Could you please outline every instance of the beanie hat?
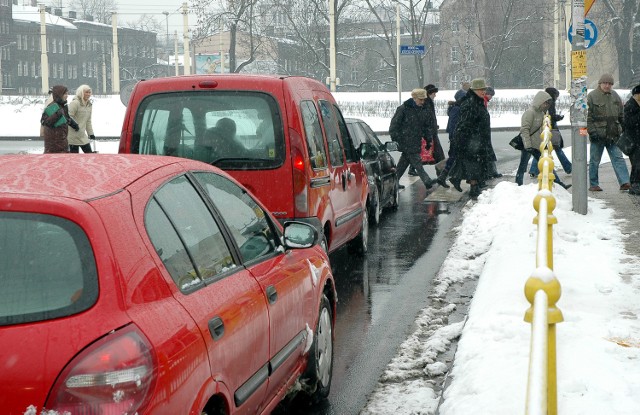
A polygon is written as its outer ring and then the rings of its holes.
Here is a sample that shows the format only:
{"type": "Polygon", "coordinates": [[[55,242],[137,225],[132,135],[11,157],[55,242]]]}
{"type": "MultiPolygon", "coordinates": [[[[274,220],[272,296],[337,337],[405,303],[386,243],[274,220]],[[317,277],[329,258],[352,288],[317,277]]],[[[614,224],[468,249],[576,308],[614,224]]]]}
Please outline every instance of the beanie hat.
{"type": "Polygon", "coordinates": [[[455,93],[454,98],[457,102],[458,101],[464,97],[468,93],[464,90],[462,89],[460,90],[459,90],[455,93]]]}
{"type": "Polygon", "coordinates": [[[485,94],[486,95],[494,96],[495,95],[495,91],[493,87],[488,86],[486,89],[485,94]]]}
{"type": "Polygon", "coordinates": [[[640,94],[640,85],[638,85],[633,88],[631,94],[632,92],[632,95],[640,94]]]}
{"type": "Polygon", "coordinates": [[[440,90],[433,84],[429,84],[424,87],[425,91],[426,89],[427,94],[436,93],[440,90]]]}
{"type": "Polygon", "coordinates": [[[603,74],[600,78],[598,82],[598,84],[607,83],[614,84],[614,79],[612,75],[610,74],[603,74]]]}

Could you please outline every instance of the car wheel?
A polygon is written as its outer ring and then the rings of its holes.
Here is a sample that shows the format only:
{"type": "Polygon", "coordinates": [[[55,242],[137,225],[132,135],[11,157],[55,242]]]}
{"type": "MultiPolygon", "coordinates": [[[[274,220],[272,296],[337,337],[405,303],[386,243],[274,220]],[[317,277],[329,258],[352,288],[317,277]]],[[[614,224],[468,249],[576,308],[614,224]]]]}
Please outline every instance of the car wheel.
{"type": "Polygon", "coordinates": [[[312,402],[316,403],[324,399],[329,395],[332,377],[333,365],[333,322],[331,305],[326,295],[323,294],[319,309],[317,326],[311,348],[309,352],[307,368],[304,376],[305,382],[309,387],[308,392],[310,398],[312,402]]]}
{"type": "Polygon", "coordinates": [[[372,224],[377,225],[380,223],[380,219],[382,208],[381,206],[380,195],[377,185],[374,189],[372,197],[369,203],[369,220],[372,224]]]}
{"type": "Polygon", "coordinates": [[[365,210],[361,215],[362,219],[362,225],[360,233],[353,240],[349,242],[348,246],[349,250],[359,255],[365,255],[368,249],[368,234],[369,230],[368,223],[368,214],[365,210]]]}
{"type": "Polygon", "coordinates": [[[398,180],[396,180],[394,186],[392,197],[391,205],[390,206],[396,211],[399,205],[399,184],[398,180]]]}

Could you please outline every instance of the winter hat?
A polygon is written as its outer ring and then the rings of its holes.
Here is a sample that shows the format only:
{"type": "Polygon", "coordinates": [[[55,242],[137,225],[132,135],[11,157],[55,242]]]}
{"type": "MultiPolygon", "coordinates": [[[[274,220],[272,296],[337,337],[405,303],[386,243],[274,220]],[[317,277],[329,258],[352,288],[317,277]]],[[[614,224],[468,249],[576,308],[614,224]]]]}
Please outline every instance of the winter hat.
{"type": "Polygon", "coordinates": [[[598,84],[607,83],[614,84],[614,79],[612,75],[610,74],[603,74],[600,78],[598,82],[598,84]]]}
{"type": "Polygon", "coordinates": [[[425,91],[426,89],[427,94],[436,93],[440,90],[433,84],[429,84],[424,87],[425,91]]]}
{"type": "Polygon", "coordinates": [[[550,95],[551,95],[554,100],[558,98],[560,94],[559,95],[559,91],[556,88],[552,87],[548,87],[544,90],[550,95]]]}
{"type": "Polygon", "coordinates": [[[631,94],[633,95],[640,94],[640,85],[636,85],[638,86],[635,86],[632,90],[631,94]]]}
{"type": "Polygon", "coordinates": [[[427,97],[427,91],[423,89],[419,88],[415,88],[417,89],[413,89],[411,93],[412,98],[417,99],[426,99],[427,97]]]}
{"type": "Polygon", "coordinates": [[[459,90],[455,93],[454,98],[457,102],[458,101],[464,97],[468,93],[464,90],[462,89],[460,90],[459,90]]]}
{"type": "Polygon", "coordinates": [[[488,86],[486,89],[485,94],[486,95],[494,96],[495,95],[495,91],[493,87],[488,86]]]}
{"type": "Polygon", "coordinates": [[[62,101],[63,99],[63,95],[68,92],[68,88],[62,85],[56,85],[51,88],[52,98],[56,101],[62,101]]]}
{"type": "Polygon", "coordinates": [[[477,90],[486,89],[487,87],[485,80],[482,78],[476,78],[471,81],[471,85],[470,89],[475,90],[477,90]]]}

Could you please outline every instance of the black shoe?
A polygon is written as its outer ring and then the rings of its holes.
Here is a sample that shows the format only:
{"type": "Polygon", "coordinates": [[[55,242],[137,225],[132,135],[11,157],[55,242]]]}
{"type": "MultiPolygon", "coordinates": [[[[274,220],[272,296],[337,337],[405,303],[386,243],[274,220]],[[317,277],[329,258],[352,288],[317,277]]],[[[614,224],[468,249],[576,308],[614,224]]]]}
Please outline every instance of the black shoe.
{"type": "Polygon", "coordinates": [[[427,180],[429,181],[424,182],[425,186],[427,190],[431,189],[433,186],[434,181],[430,179],[427,180]]]}
{"type": "Polygon", "coordinates": [[[633,185],[632,183],[630,190],[629,189],[629,194],[636,195],[640,195],[640,184],[636,183],[634,183],[633,185]]]}
{"type": "Polygon", "coordinates": [[[437,183],[444,188],[450,188],[450,187],[446,182],[445,178],[443,178],[439,176],[436,180],[437,183]]]}
{"type": "Polygon", "coordinates": [[[461,181],[460,180],[456,180],[452,178],[449,178],[449,180],[457,191],[462,192],[463,192],[463,190],[460,185],[461,183],[461,181]]]}
{"type": "Polygon", "coordinates": [[[399,190],[405,189],[405,186],[401,184],[399,184],[398,187],[399,190]]]}
{"type": "Polygon", "coordinates": [[[566,190],[567,190],[573,186],[570,184],[566,184],[562,182],[559,182],[561,183],[557,183],[566,190]]]}
{"type": "Polygon", "coordinates": [[[477,199],[481,192],[480,187],[478,184],[471,185],[469,195],[472,199],[477,199]]]}
{"type": "Polygon", "coordinates": [[[418,172],[414,170],[410,170],[412,171],[409,171],[408,175],[411,176],[419,176],[418,172]]]}
{"type": "Polygon", "coordinates": [[[492,175],[492,178],[498,178],[503,177],[503,174],[499,173],[496,173],[492,175]]]}

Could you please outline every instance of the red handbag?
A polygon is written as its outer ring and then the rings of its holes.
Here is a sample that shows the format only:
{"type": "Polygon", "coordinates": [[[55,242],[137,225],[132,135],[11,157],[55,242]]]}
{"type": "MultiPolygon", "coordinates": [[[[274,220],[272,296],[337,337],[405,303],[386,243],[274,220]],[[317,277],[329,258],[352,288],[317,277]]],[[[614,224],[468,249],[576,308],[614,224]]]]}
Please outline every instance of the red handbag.
{"type": "Polygon", "coordinates": [[[426,140],[422,137],[421,144],[421,154],[420,152],[421,160],[423,165],[428,164],[435,164],[436,162],[434,156],[434,147],[433,142],[429,149],[426,148],[426,140]]]}

